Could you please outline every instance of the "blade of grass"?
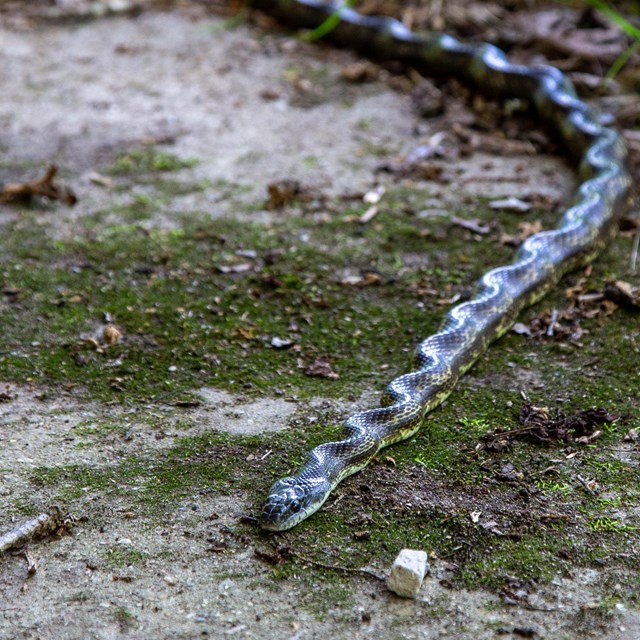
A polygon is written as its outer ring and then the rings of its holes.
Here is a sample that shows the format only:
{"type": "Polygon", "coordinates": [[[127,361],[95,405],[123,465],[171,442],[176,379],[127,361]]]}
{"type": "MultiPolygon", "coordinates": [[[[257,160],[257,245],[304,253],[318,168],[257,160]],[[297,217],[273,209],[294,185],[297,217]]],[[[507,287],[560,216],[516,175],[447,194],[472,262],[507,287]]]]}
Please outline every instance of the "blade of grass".
{"type": "Polygon", "coordinates": [[[635,40],[640,41],[640,29],[636,27],[624,18],[624,17],[602,0],[586,0],[587,4],[600,11],[615,23],[618,27],[635,40]]]}
{"type": "Polygon", "coordinates": [[[614,79],[620,71],[634,54],[640,50],[640,40],[637,40],[621,54],[616,59],[612,64],[605,76],[606,79],[614,79]]]}
{"type": "Polygon", "coordinates": [[[310,42],[316,41],[322,38],[332,31],[340,22],[340,13],[342,8],[351,8],[356,2],[356,0],[346,0],[343,5],[332,14],[323,22],[317,27],[303,36],[303,39],[310,42]]]}
{"type": "Polygon", "coordinates": [[[635,41],[622,53],[615,60],[604,77],[608,79],[613,79],[636,52],[640,51],[640,29],[625,19],[622,15],[603,0],[585,0],[588,5],[599,11],[607,17],[625,33],[635,41]]]}

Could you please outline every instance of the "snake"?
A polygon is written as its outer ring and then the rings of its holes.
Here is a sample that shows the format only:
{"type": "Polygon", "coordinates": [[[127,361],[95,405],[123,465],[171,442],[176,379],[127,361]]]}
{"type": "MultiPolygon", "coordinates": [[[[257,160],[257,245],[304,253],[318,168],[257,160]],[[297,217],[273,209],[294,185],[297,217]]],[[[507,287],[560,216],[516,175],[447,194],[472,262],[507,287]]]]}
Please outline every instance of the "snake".
{"type": "Polygon", "coordinates": [[[615,234],[619,218],[632,206],[632,180],[628,164],[628,153],[620,134],[610,125],[610,121],[578,97],[570,79],[557,68],[543,64],[513,64],[502,50],[488,43],[466,43],[444,33],[416,33],[391,17],[365,16],[333,0],[256,0],[250,4],[298,27],[315,28],[330,17],[337,23],[329,35],[337,44],[357,49],[376,58],[399,60],[431,75],[450,74],[497,98],[517,98],[530,102],[540,119],[556,131],[569,155],[576,159],[581,180],[572,201],[556,228],[536,233],[525,240],[516,251],[512,263],[492,269],[481,277],[470,299],[450,309],[437,332],[423,340],[416,348],[412,370],[391,380],[382,396],[380,407],[353,414],[343,422],[342,440],[323,443],[310,451],[295,475],[277,480],[270,489],[258,521],[263,530],[282,531],[292,528],[317,511],[341,481],[366,467],[381,449],[412,436],[420,429],[426,414],[445,401],[461,377],[491,344],[511,328],[521,310],[542,298],[568,272],[592,261],[615,234]]]}

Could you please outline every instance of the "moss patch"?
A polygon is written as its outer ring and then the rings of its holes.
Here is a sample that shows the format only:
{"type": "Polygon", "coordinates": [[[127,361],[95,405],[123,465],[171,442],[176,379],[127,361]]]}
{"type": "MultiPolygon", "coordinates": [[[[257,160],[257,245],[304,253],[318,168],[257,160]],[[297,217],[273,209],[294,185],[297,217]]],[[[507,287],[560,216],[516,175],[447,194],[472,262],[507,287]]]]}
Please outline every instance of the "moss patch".
{"type": "MultiPolygon", "coordinates": [[[[388,191],[384,208],[369,225],[357,221],[365,209],[331,202],[330,213],[299,202],[296,216],[254,223],[172,212],[171,199],[186,192],[162,180],[125,208],[90,213],[68,236],[54,241],[33,210],[3,229],[0,276],[5,295],[0,314],[5,333],[0,360],[0,379],[81,390],[91,398],[143,407],[144,403],[184,403],[203,384],[250,394],[292,395],[298,397],[358,395],[370,389],[382,390],[391,377],[407,369],[416,342],[436,329],[452,299],[468,296],[476,279],[490,266],[508,259],[512,251],[497,242],[500,232],[514,233],[516,223],[510,215],[498,215],[495,235],[482,239],[443,220],[418,217],[421,193],[400,188],[388,191]],[[327,359],[339,380],[309,377],[304,370],[319,357],[327,359]],[[160,200],[173,224],[162,229],[148,224],[149,212],[160,200]],[[107,319],[119,328],[123,338],[113,345],[104,341],[102,331],[107,319]]],[[[326,509],[279,539],[294,548],[307,548],[310,560],[352,567],[391,562],[400,546],[421,547],[449,559],[456,566],[452,581],[470,587],[502,588],[505,575],[543,583],[577,565],[625,567],[637,532],[638,468],[614,451],[627,429],[639,423],[633,417],[607,428],[598,442],[573,448],[516,443],[511,450],[493,455],[478,449],[479,438],[489,429],[514,426],[519,386],[524,386],[534,402],[565,410],[600,404],[620,414],[637,415],[636,384],[632,376],[640,343],[638,332],[629,331],[631,315],[620,311],[610,317],[582,322],[588,332],[577,345],[508,334],[484,356],[446,405],[432,413],[422,432],[410,441],[383,452],[370,469],[344,483],[326,509]],[[598,491],[585,491],[584,481],[598,486],[598,491]]],[[[317,422],[273,436],[237,438],[215,433],[184,438],[165,453],[128,455],[112,466],[39,467],[31,478],[67,505],[80,504],[89,495],[117,495],[154,519],[186,497],[203,492],[247,495],[251,511],[257,511],[271,480],[297,467],[310,447],[338,436],[338,417],[327,411],[317,422]]],[[[597,262],[584,285],[596,287],[623,268],[620,257],[631,245],[626,237],[597,262]]],[[[134,155],[129,170],[147,172],[181,167],[134,155]]],[[[565,304],[561,288],[524,315],[525,322],[543,310],[565,304]]],[[[296,574],[299,560],[284,560],[275,572],[289,579],[296,574]]],[[[237,530],[263,542],[273,538],[241,523],[237,530]]],[[[488,220],[496,215],[481,206],[473,215],[488,220]]],[[[106,424],[97,431],[117,434],[116,425],[106,424]]]]}
{"type": "Polygon", "coordinates": [[[127,175],[154,172],[159,172],[174,171],[187,168],[191,168],[195,166],[200,162],[197,159],[191,158],[186,159],[180,158],[174,154],[163,152],[152,146],[124,153],[117,158],[112,166],[107,168],[106,172],[112,175],[127,175]]]}

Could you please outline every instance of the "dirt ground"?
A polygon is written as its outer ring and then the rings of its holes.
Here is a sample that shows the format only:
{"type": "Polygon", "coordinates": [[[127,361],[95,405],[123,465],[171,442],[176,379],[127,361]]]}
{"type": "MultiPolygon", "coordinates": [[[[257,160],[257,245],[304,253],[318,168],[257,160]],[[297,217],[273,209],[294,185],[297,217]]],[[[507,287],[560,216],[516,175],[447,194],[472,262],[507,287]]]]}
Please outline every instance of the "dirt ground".
{"type": "MultiPolygon", "coordinates": [[[[269,35],[243,24],[229,28],[224,19],[176,9],[82,21],[13,24],[1,27],[0,175],[4,184],[34,176],[33,168],[55,162],[80,201],[74,208],[47,208],[38,220],[50,230],[52,242],[72,236],[87,214],[118,205],[125,197],[101,178],[99,169],[121,150],[151,140],[164,142],[174,155],[202,160],[189,171],[190,178],[219,185],[174,198],[172,211],[209,210],[212,219],[230,215],[260,221],[288,214],[278,211],[246,209],[265,197],[265,185],[285,177],[314,187],[329,195],[370,190],[380,158],[363,151],[362,123],[367,121],[366,144],[390,147],[398,157],[408,154],[416,145],[416,131],[428,138],[428,121],[416,119],[407,96],[381,81],[337,87],[341,69],[358,58],[349,53],[305,44],[283,34],[269,35]],[[283,80],[301,69],[317,78],[320,88],[283,89],[283,80]],[[220,185],[241,182],[245,188],[229,199],[220,195],[220,185]]],[[[447,559],[432,557],[432,571],[415,602],[397,598],[376,578],[358,571],[336,579],[317,566],[298,563],[296,570],[276,580],[271,566],[256,554],[270,537],[235,533],[239,517],[254,508],[242,488],[223,495],[197,492],[182,501],[160,522],[136,513],[129,500],[107,485],[99,490],[89,487],[67,507],[78,520],[69,534],[30,545],[38,570],[30,576],[24,555],[4,555],[0,561],[0,638],[41,640],[184,638],[467,638],[640,638],[640,613],[622,593],[599,618],[598,568],[580,568],[570,576],[556,576],[525,603],[507,602],[495,592],[447,587],[447,559]],[[312,606],[300,606],[310,588],[324,595],[312,606]],[[572,628],[577,616],[586,622],[582,631],[572,628]],[[299,578],[311,571],[312,581],[299,578]]],[[[305,419],[315,407],[345,412],[371,405],[372,393],[356,398],[316,398],[303,406],[277,395],[249,399],[213,386],[197,390],[202,402],[196,407],[104,403],[79,390],[64,395],[31,383],[2,380],[10,386],[10,399],[0,404],[0,512],[0,534],[28,517],[15,512],[20,499],[38,513],[48,508],[56,487],[34,484],[33,469],[77,465],[101,468],[133,455],[153,457],[182,438],[217,431],[250,436],[284,430],[295,418],[305,419]],[[126,438],[92,430],[92,425],[109,423],[126,429],[126,438]],[[164,425],[161,433],[149,426],[150,415],[164,425]]],[[[567,198],[576,179],[561,159],[513,155],[501,158],[478,152],[462,158],[456,166],[460,189],[433,183],[434,210],[475,198],[528,197],[567,198]],[[528,180],[520,179],[523,162],[528,180]]],[[[147,223],[149,228],[174,228],[176,219],[160,208],[147,223]]],[[[0,224],[14,223],[22,215],[18,207],[0,206],[0,224]]],[[[389,567],[379,564],[368,568],[382,575],[389,567]]]]}

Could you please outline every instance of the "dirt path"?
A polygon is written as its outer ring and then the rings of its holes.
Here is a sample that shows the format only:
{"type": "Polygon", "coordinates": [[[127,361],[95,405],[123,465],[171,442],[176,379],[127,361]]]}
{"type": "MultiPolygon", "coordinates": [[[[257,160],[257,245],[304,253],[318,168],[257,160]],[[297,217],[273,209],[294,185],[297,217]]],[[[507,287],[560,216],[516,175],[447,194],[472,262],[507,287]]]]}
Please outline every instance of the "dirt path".
{"type": "MultiPolygon", "coordinates": [[[[244,225],[262,225],[266,236],[274,229],[302,252],[306,242],[324,254],[351,253],[355,262],[330,276],[344,283],[366,271],[361,232],[323,245],[313,238],[315,224],[336,213],[336,199],[386,185],[390,192],[399,185],[392,175],[375,173],[382,163],[395,162],[431,136],[429,121],[415,119],[407,94],[393,91],[385,79],[356,85],[340,79],[341,69],[356,60],[351,54],[307,45],[283,35],[270,35],[216,19],[178,11],[1,31],[0,183],[32,178],[53,161],[80,200],[75,208],[0,206],[0,222],[7,235],[0,265],[10,345],[0,348],[7,385],[0,408],[0,532],[56,503],[79,519],[71,534],[30,546],[39,568],[29,577],[23,554],[0,559],[0,639],[261,637],[309,638],[640,638],[636,576],[612,559],[636,552],[638,512],[637,488],[618,509],[627,529],[603,562],[580,563],[539,580],[499,573],[509,588],[451,581],[459,567],[443,553],[449,542],[428,537],[414,541],[432,551],[432,573],[416,602],[395,598],[381,582],[362,573],[328,571],[320,565],[345,565],[352,555],[360,567],[383,574],[402,544],[374,539],[402,522],[400,513],[378,521],[365,556],[351,529],[305,550],[315,526],[282,537],[262,535],[248,520],[274,476],[295,465],[312,440],[325,435],[315,425],[373,404],[395,364],[388,348],[364,379],[345,364],[360,357],[345,346],[343,389],[297,372],[332,348],[300,349],[262,368],[279,372],[274,386],[253,377],[252,346],[292,327],[263,329],[257,318],[207,344],[201,319],[191,325],[188,305],[209,272],[236,279],[220,286],[219,296],[246,290],[240,275],[261,239],[237,239],[244,225]],[[117,284],[120,271],[156,287],[173,278],[181,285],[145,309],[151,326],[134,317],[135,297],[127,298],[117,284]],[[303,184],[303,205],[265,209],[266,185],[286,178],[303,184]],[[135,243],[88,261],[83,255],[123,231],[133,237],[159,244],[147,260],[135,243]],[[205,268],[189,270],[189,255],[178,256],[181,237],[216,247],[205,268]],[[104,342],[105,314],[115,314],[125,352],[104,342]],[[153,320],[167,308],[173,315],[151,340],[153,320]],[[163,340],[174,325],[185,331],[164,353],[163,340]],[[28,343],[16,333],[26,317],[34,324],[28,343]],[[40,253],[52,257],[50,279],[37,264],[40,253]],[[160,360],[162,371],[148,383],[142,374],[160,360]],[[113,282],[116,293],[105,304],[96,302],[89,292],[107,296],[113,282]],[[151,355],[140,365],[132,359],[134,350],[151,355]],[[188,350],[196,350],[196,364],[181,361],[188,350]],[[192,234],[189,214],[203,211],[192,234]],[[139,384],[140,393],[116,395],[139,384]],[[34,275],[30,285],[18,263],[34,275]],[[58,321],[57,312],[78,308],[58,321]],[[193,293],[177,300],[192,285],[193,293]]],[[[513,196],[553,201],[567,197],[574,177],[561,160],[524,155],[494,156],[479,151],[460,157],[446,169],[454,181],[431,180],[422,220],[439,220],[443,211],[463,211],[469,202],[513,196]]],[[[487,370],[487,360],[463,386],[462,400],[473,405],[473,389],[488,388],[487,407],[517,400],[513,386],[533,390],[557,380],[558,371],[579,372],[558,349],[553,372],[538,368],[534,346],[508,343],[493,355],[516,374],[487,370]]],[[[621,438],[633,423],[611,438],[628,484],[637,479],[637,452],[621,438]]],[[[400,269],[438,267],[440,247],[429,258],[411,250],[409,235],[400,269]]],[[[345,506],[331,505],[328,517],[344,523],[368,510],[347,493],[345,506]]],[[[620,382],[610,401],[630,409],[632,387],[620,382]]],[[[380,464],[370,478],[375,496],[391,467],[380,464]]],[[[604,263],[617,274],[624,269],[623,251],[613,251],[604,263]]],[[[474,280],[466,272],[463,284],[445,282],[441,290],[451,297],[474,280]]],[[[390,453],[416,473],[416,453],[390,453]]],[[[299,323],[318,327],[319,300],[299,323]]],[[[245,287],[252,292],[273,283],[258,275],[245,287]]],[[[627,346],[638,351],[637,316],[627,346]]],[[[477,234],[455,254],[463,256],[482,236],[477,234]]],[[[438,221],[423,237],[438,237],[444,227],[438,221]]],[[[243,315],[213,308],[209,316],[243,315]]],[[[364,480],[354,480],[349,491],[359,491],[364,480]]],[[[416,339],[404,333],[406,352],[416,339]]],[[[422,440],[419,452],[436,446],[422,440]]],[[[611,487],[611,501],[623,490],[611,487]]],[[[407,231],[393,228],[390,239],[407,231]]],[[[433,303],[436,318],[444,306],[433,303]]]]}

